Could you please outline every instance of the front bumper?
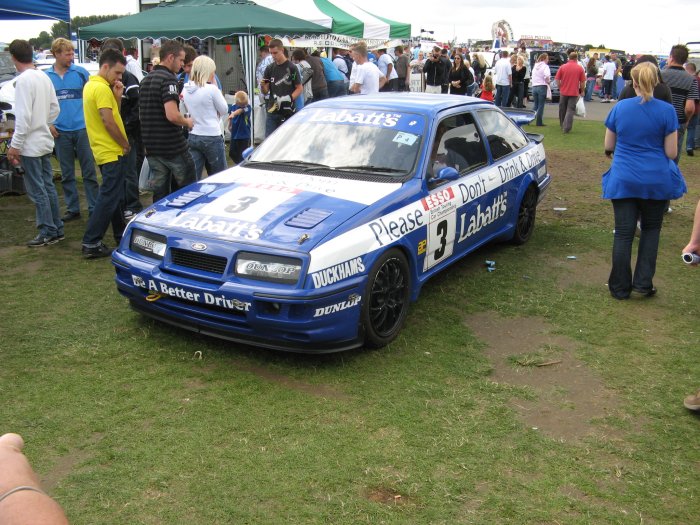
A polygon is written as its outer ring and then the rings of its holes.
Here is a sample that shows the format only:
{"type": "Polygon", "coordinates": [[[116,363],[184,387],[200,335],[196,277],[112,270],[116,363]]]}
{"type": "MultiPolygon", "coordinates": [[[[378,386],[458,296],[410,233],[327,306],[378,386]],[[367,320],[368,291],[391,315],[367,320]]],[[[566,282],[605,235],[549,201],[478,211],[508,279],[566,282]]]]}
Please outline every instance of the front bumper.
{"type": "Polygon", "coordinates": [[[322,353],[343,351],[362,346],[363,338],[360,328],[361,296],[364,289],[364,277],[360,276],[344,281],[341,286],[324,289],[321,293],[291,287],[287,293],[280,293],[280,288],[267,288],[263,282],[254,287],[227,282],[221,283],[196,280],[187,275],[162,270],[155,262],[147,262],[115,250],[112,259],[116,272],[115,281],[119,292],[128,299],[133,309],[155,319],[202,334],[261,347],[303,353],[322,353]]]}

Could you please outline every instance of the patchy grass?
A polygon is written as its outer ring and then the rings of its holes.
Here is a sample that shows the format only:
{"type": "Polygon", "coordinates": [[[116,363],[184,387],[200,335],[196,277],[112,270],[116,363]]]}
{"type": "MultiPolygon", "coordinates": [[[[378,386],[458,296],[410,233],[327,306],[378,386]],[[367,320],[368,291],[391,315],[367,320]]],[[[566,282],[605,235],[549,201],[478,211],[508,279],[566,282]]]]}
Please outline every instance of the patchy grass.
{"type": "Polygon", "coordinates": [[[73,523],[402,523],[488,524],[497,523],[599,523],[694,524],[700,514],[700,447],[693,446],[699,420],[680,401],[700,383],[700,362],[697,358],[698,271],[680,263],[680,251],[689,236],[694,205],[700,195],[700,160],[684,158],[681,165],[692,190],[665,219],[657,271],[658,297],[620,302],[610,299],[605,286],[612,240],[611,205],[599,198],[600,175],[606,168],[600,123],[577,122],[574,133],[562,137],[554,125],[545,128],[545,145],[555,183],[540,207],[535,235],[524,247],[492,244],[430,281],[410,312],[406,328],[394,343],[381,351],[364,350],[328,356],[298,356],[267,351],[195,335],[136,315],[116,292],[109,260],[85,261],[79,255],[85,219],[67,224],[67,240],[44,249],[28,250],[22,243],[34,236],[33,211],[25,196],[0,198],[2,290],[0,390],[2,430],[24,435],[28,456],[73,523]],[[464,320],[479,313],[496,325],[483,337],[464,320]],[[500,371],[493,356],[497,348],[523,363],[500,371]],[[555,432],[576,418],[590,431],[573,434],[555,432]],[[528,366],[563,355],[569,362],[569,376],[563,366],[528,366]],[[543,417],[533,425],[531,415],[571,414],[572,420],[543,417]],[[595,388],[574,388],[579,370],[595,388]],[[514,374],[541,374],[536,381],[517,381],[514,374]],[[497,260],[497,270],[489,274],[482,260],[497,260]],[[599,416],[584,409],[594,401],[603,410],[599,416]],[[498,346],[508,336],[516,349],[498,346]],[[607,393],[595,399],[592,389],[607,393]]]}

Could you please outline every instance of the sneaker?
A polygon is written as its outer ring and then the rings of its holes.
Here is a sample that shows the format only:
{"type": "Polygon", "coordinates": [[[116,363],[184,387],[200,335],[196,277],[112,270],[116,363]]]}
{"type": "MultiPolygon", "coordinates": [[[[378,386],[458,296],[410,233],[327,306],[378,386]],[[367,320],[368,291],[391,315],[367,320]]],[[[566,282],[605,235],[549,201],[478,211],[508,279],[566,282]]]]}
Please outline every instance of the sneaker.
{"type": "Polygon", "coordinates": [[[42,234],[38,234],[36,237],[26,243],[27,247],[36,247],[45,246],[57,243],[59,241],[59,237],[53,237],[43,236],[42,234]]]}
{"type": "Polygon", "coordinates": [[[668,207],[665,213],[672,213],[673,210],[671,206],[668,206],[668,207]]]}
{"type": "Polygon", "coordinates": [[[61,241],[65,239],[65,234],[63,233],[61,233],[54,237],[58,240],[56,241],[61,241]]]}
{"type": "Polygon", "coordinates": [[[81,215],[80,212],[75,212],[67,211],[63,216],[62,218],[61,218],[63,222],[67,222],[75,220],[80,219],[81,215]]]}
{"type": "Polygon", "coordinates": [[[111,256],[113,250],[108,247],[102,243],[95,247],[90,247],[82,246],[82,253],[83,257],[87,259],[91,259],[107,257],[111,256]]]}
{"type": "Polygon", "coordinates": [[[695,394],[687,396],[684,400],[684,406],[690,410],[700,411],[700,389],[695,394]]]}

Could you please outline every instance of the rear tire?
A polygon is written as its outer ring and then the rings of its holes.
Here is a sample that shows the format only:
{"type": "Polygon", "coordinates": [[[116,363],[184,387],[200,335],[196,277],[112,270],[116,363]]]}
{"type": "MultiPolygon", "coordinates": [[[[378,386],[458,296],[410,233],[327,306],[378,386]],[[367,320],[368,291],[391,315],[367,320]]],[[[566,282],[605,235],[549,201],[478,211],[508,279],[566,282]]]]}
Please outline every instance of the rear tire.
{"type": "Polygon", "coordinates": [[[400,331],[406,319],[410,300],[410,287],[409,266],[403,253],[397,249],[391,249],[384,253],[374,264],[369,274],[362,309],[362,320],[365,337],[365,346],[373,348],[379,348],[385,346],[395,339],[400,331]]]}
{"type": "Polygon", "coordinates": [[[537,192],[534,186],[530,185],[524,195],[520,204],[513,237],[511,241],[513,244],[520,245],[526,243],[530,238],[534,230],[537,205],[537,192]]]}

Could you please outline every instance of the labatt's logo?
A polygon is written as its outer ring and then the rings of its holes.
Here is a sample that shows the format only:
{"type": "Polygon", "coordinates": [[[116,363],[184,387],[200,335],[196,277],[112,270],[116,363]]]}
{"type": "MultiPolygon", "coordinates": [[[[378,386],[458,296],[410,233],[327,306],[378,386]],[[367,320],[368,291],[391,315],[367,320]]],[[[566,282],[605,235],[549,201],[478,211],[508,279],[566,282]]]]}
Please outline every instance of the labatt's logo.
{"type": "Polygon", "coordinates": [[[214,219],[209,215],[182,215],[168,222],[168,226],[175,226],[186,229],[199,232],[207,232],[229,237],[243,238],[250,240],[258,239],[263,231],[254,224],[243,221],[236,221],[218,220],[214,219]]]}
{"type": "Polygon", "coordinates": [[[466,224],[466,214],[461,215],[460,237],[457,242],[461,242],[478,232],[484,227],[494,222],[505,214],[507,207],[507,193],[502,193],[496,197],[491,205],[486,207],[482,213],[481,206],[477,205],[476,212],[470,217],[468,227],[466,224]]]}
{"type": "Polygon", "coordinates": [[[326,268],[315,273],[311,274],[315,288],[319,288],[330,285],[354,275],[364,272],[365,268],[361,257],[357,257],[357,258],[326,268]]]}
{"type": "Polygon", "coordinates": [[[309,120],[313,122],[353,123],[367,125],[389,127],[395,127],[401,117],[400,114],[377,112],[362,113],[358,112],[351,112],[347,110],[333,111],[319,110],[309,120]]]}

